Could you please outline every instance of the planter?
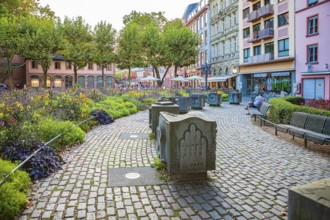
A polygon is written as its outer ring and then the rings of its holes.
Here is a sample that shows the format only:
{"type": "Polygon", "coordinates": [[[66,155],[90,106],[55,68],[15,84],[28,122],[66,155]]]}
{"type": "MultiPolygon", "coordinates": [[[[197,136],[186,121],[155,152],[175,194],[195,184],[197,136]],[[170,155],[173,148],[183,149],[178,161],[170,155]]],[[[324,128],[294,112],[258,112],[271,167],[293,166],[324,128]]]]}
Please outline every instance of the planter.
{"type": "Polygon", "coordinates": [[[228,93],[228,102],[231,104],[240,104],[242,101],[242,93],[238,92],[230,92],[232,93],[228,93]]]}
{"type": "Polygon", "coordinates": [[[196,109],[203,109],[201,108],[205,107],[205,102],[206,96],[203,94],[191,94],[190,97],[190,104],[191,108],[196,109]]]}
{"type": "Polygon", "coordinates": [[[189,97],[179,96],[174,96],[169,99],[173,101],[173,102],[179,106],[179,113],[186,113],[191,110],[190,103],[190,99],[189,97]]]}
{"type": "Polygon", "coordinates": [[[222,102],[222,94],[218,94],[215,92],[210,92],[208,95],[208,104],[211,106],[220,106],[222,102]]]}

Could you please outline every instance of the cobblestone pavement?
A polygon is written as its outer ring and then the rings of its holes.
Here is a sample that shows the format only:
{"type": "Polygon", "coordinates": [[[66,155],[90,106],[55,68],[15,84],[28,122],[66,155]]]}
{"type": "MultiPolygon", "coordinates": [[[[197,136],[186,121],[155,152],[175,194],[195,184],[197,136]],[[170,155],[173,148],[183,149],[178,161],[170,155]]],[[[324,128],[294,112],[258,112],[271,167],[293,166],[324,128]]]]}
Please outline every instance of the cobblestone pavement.
{"type": "Polygon", "coordinates": [[[216,158],[216,170],[208,173],[210,181],[202,183],[187,183],[183,184],[171,183],[159,185],[112,187],[107,187],[107,172],[109,168],[150,166],[156,156],[154,141],[148,140],[130,140],[119,138],[124,133],[150,133],[148,126],[148,115],[146,111],[127,117],[118,119],[112,124],[95,128],[87,134],[86,142],[71,151],[64,156],[66,163],[63,169],[48,178],[37,183],[31,207],[24,211],[20,219],[194,219],[287,219],[283,214],[287,209],[288,189],[303,184],[317,180],[330,177],[330,158],[284,141],[264,131],[252,123],[250,117],[246,115],[242,105],[231,105],[224,103],[221,108],[217,107],[205,107],[202,111],[217,122],[218,128],[216,158]]]}

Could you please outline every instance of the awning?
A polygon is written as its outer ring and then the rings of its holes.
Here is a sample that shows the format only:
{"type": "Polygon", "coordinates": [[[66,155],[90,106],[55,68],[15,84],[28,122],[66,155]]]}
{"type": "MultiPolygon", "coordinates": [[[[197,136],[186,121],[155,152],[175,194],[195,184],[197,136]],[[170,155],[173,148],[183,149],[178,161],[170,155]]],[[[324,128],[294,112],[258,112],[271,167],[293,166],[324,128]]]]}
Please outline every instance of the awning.
{"type": "Polygon", "coordinates": [[[225,82],[227,79],[238,76],[236,75],[229,75],[225,76],[218,76],[210,77],[208,78],[208,82],[225,82]]]}

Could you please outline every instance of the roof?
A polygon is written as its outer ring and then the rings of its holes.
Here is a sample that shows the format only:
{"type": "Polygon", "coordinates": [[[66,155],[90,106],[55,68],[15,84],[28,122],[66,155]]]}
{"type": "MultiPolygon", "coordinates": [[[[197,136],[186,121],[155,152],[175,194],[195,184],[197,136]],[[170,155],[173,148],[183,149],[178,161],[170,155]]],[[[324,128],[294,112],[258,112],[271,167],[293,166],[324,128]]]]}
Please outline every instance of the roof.
{"type": "Polygon", "coordinates": [[[198,6],[198,3],[191,3],[193,4],[189,4],[186,8],[182,17],[182,19],[188,19],[189,14],[198,6]]]}

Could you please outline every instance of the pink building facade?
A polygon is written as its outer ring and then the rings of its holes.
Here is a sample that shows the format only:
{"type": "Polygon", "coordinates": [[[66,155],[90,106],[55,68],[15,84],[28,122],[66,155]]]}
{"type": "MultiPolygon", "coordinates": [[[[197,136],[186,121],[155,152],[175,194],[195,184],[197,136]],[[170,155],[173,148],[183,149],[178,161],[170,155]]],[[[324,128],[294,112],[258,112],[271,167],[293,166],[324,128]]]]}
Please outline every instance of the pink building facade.
{"type": "MultiPolygon", "coordinates": [[[[64,89],[73,87],[74,80],[73,77],[74,76],[73,67],[67,62],[61,59],[56,59],[55,56],[48,71],[47,84],[47,88],[64,89]]],[[[92,89],[101,88],[102,86],[102,70],[94,63],[89,63],[83,68],[78,70],[78,83],[80,88],[92,89]]],[[[27,60],[26,65],[26,88],[41,88],[44,84],[44,79],[42,66],[31,60],[27,60]]],[[[107,88],[114,87],[115,67],[113,63],[104,70],[106,85],[107,88]]]]}
{"type": "Polygon", "coordinates": [[[330,0],[300,0],[295,2],[296,6],[295,14],[297,23],[295,27],[296,39],[296,94],[307,99],[323,99],[330,100],[330,17],[330,0]]]}

